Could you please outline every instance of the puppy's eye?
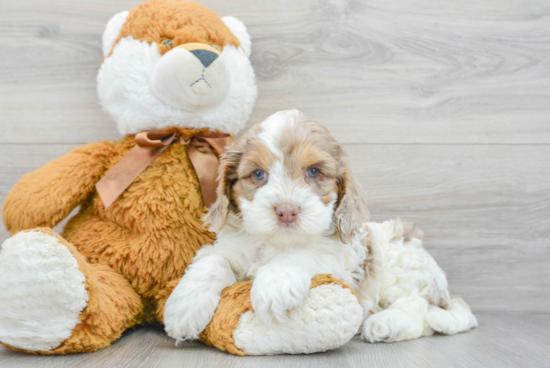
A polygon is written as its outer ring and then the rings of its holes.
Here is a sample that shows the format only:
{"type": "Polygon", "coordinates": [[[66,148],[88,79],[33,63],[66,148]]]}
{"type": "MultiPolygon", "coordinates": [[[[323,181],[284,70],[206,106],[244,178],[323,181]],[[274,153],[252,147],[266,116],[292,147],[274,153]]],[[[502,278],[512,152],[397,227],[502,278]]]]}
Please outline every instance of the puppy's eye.
{"type": "Polygon", "coordinates": [[[174,40],[170,39],[166,39],[161,42],[161,45],[165,46],[169,48],[172,48],[172,41],[174,40]]]}
{"type": "Polygon", "coordinates": [[[267,181],[267,175],[264,171],[260,170],[256,170],[253,174],[254,179],[258,182],[264,182],[266,179],[267,181]]]}
{"type": "Polygon", "coordinates": [[[320,172],[318,169],[314,168],[309,168],[307,171],[307,176],[310,178],[315,178],[319,176],[320,172]]]}

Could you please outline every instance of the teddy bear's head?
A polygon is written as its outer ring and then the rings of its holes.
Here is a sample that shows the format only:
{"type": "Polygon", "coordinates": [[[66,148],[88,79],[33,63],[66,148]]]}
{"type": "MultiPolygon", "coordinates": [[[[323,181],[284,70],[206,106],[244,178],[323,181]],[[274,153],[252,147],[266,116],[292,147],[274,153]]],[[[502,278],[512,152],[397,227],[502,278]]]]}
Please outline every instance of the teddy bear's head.
{"type": "Polygon", "coordinates": [[[212,11],[195,2],[179,1],[151,0],[134,9],[116,14],[108,23],[103,35],[103,46],[104,60],[98,74],[98,94],[102,106],[115,121],[121,134],[134,134],[144,131],[171,127],[196,128],[209,128],[229,133],[236,133],[243,128],[253,107],[257,92],[253,70],[249,60],[251,42],[244,23],[233,17],[219,17],[212,11]]]}

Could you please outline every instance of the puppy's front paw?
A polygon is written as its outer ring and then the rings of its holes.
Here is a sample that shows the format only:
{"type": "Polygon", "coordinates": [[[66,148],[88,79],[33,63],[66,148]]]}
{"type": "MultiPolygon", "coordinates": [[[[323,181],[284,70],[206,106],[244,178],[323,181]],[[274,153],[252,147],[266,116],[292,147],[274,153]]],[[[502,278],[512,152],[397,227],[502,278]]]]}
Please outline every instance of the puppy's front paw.
{"type": "Polygon", "coordinates": [[[281,323],[287,321],[287,311],[291,310],[302,305],[304,298],[308,295],[311,284],[311,280],[308,275],[304,272],[297,270],[290,272],[280,271],[266,272],[258,273],[257,277],[254,281],[251,291],[251,304],[255,312],[262,322],[270,325],[274,319],[281,323]]]}
{"type": "Polygon", "coordinates": [[[164,323],[167,334],[178,341],[191,340],[197,340],[208,324],[211,320],[220,300],[220,296],[212,293],[189,293],[184,290],[176,288],[170,296],[166,303],[164,313],[164,323]]]}

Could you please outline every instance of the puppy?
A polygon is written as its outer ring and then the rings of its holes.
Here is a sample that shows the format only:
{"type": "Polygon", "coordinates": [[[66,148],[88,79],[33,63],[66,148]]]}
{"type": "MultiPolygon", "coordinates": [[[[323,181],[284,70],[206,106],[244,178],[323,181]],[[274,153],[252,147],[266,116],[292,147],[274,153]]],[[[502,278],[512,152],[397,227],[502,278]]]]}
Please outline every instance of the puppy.
{"type": "MultiPolygon", "coordinates": [[[[430,256],[419,244],[419,233],[407,234],[407,226],[398,221],[376,224],[367,224],[368,212],[364,192],[352,176],[344,151],[324,126],[308,118],[297,110],[277,112],[252,128],[231,146],[221,158],[216,201],[205,218],[205,223],[218,234],[216,244],[202,247],[167,302],[165,309],[166,333],[179,340],[196,340],[213,317],[223,289],[239,281],[252,280],[251,303],[256,315],[266,324],[287,321],[287,312],[300,306],[309,292],[312,278],[319,274],[330,274],[353,287],[359,296],[366,321],[361,328],[365,341],[396,341],[431,334],[435,329],[427,322],[430,306],[445,307],[452,304],[464,316],[467,309],[464,303],[452,302],[448,294],[445,276],[430,256]]],[[[454,322],[455,318],[446,314],[432,324],[448,332],[467,328],[454,322]]]]}

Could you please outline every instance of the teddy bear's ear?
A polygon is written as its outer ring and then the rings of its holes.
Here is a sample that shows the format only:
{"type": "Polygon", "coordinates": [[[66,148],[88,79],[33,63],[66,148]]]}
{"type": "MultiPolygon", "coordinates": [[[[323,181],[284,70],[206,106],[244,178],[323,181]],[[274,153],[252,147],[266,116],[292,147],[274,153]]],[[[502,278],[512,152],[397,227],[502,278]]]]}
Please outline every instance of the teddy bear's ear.
{"type": "Polygon", "coordinates": [[[242,48],[247,56],[250,57],[251,51],[251,39],[243,22],[236,18],[231,16],[226,16],[221,18],[222,20],[231,31],[238,39],[242,48]]]}
{"type": "Polygon", "coordinates": [[[123,11],[113,16],[108,22],[104,31],[102,39],[103,43],[102,48],[104,57],[107,57],[111,52],[114,44],[117,39],[122,28],[129,14],[129,11],[123,11]]]}

